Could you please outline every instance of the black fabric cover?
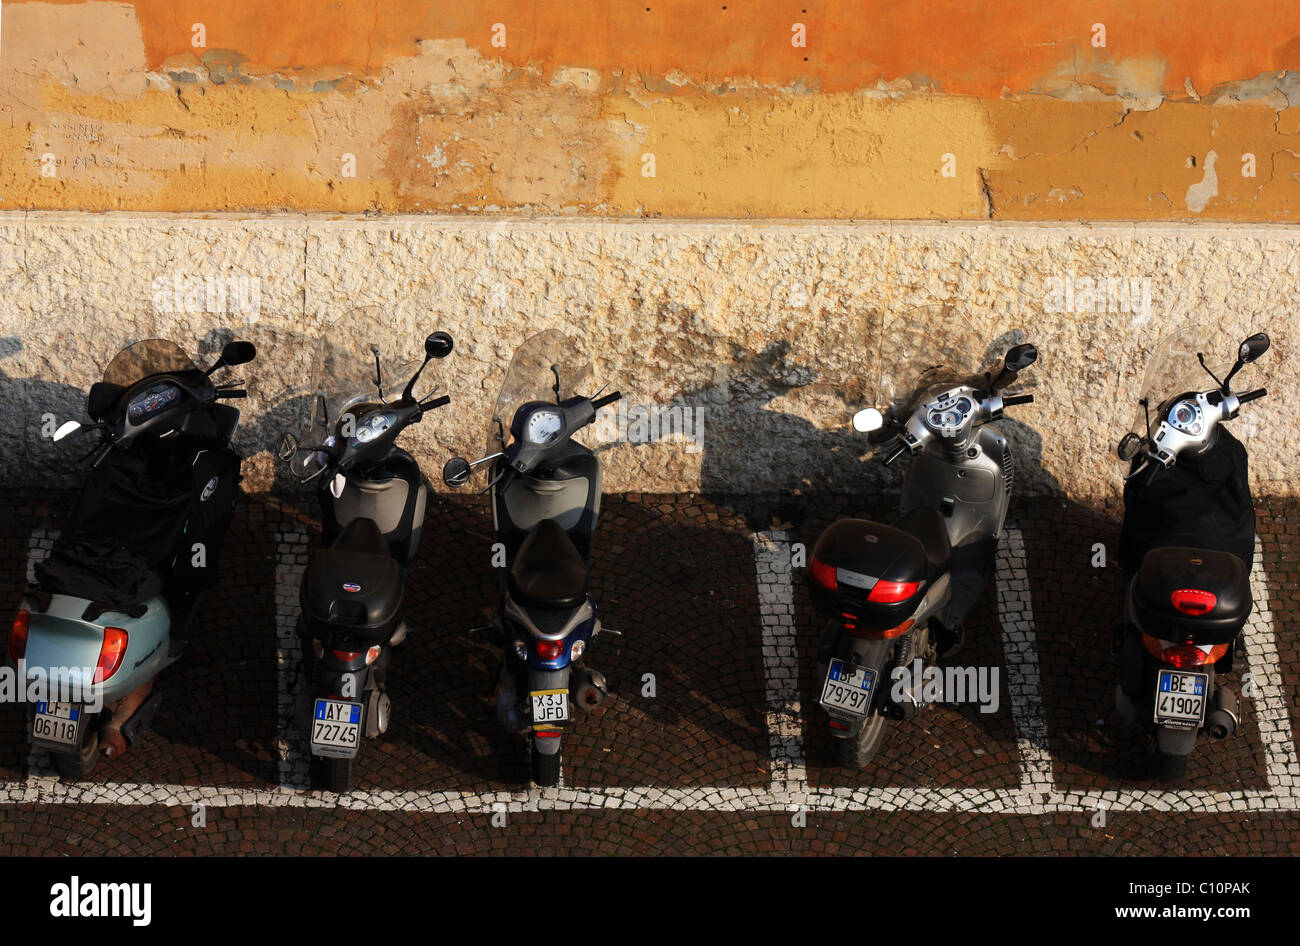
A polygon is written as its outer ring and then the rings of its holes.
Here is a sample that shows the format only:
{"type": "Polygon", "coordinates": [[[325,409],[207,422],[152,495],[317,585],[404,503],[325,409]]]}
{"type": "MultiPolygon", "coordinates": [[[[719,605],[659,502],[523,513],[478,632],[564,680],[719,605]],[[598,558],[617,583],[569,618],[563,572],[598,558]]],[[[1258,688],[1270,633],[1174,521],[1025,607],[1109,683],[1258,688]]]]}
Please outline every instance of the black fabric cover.
{"type": "Polygon", "coordinates": [[[49,557],[35,568],[37,581],[42,591],[75,595],[109,605],[131,605],[161,592],[164,579],[176,579],[183,589],[204,587],[215,580],[215,568],[225,527],[229,520],[238,481],[239,457],[231,451],[224,449],[203,454],[194,466],[172,454],[149,457],[133,452],[112,450],[100,468],[90,472],[73,513],[49,557]],[[191,568],[190,542],[206,542],[207,568],[191,568]],[[206,501],[200,502],[201,492],[215,474],[219,480],[206,501]],[[178,558],[183,537],[185,556],[178,558]],[[185,526],[193,519],[189,536],[185,526]]]}
{"type": "Polygon", "coordinates": [[[1159,473],[1150,486],[1143,485],[1146,472],[1127,482],[1124,489],[1125,511],[1118,557],[1126,575],[1133,576],[1148,551],[1164,546],[1208,549],[1233,553],[1250,568],[1253,561],[1255,530],[1254,511],[1249,489],[1247,451],[1230,432],[1220,426],[1214,447],[1201,456],[1182,454],[1172,470],[1159,473]]]}

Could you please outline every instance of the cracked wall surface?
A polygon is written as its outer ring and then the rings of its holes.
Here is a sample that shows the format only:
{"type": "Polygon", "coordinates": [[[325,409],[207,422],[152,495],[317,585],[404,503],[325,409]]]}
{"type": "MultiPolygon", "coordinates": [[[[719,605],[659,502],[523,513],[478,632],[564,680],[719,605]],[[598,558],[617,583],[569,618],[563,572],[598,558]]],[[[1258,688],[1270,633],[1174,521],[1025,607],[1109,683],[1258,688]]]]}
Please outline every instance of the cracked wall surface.
{"type": "Polygon", "coordinates": [[[282,432],[300,429],[314,365],[324,353],[350,357],[364,371],[371,341],[391,360],[418,355],[424,334],[438,328],[452,332],[457,350],[428,373],[454,400],[402,437],[432,475],[452,453],[481,456],[490,411],[513,349],[534,331],[554,327],[576,338],[593,362],[593,387],[606,382],[624,393],[624,406],[703,408],[702,451],[668,437],[608,448],[606,488],[618,492],[854,490],[891,483],[898,471],[860,462],[867,445],[848,426],[853,410],[886,403],[907,370],[938,360],[971,367],[1022,339],[1038,345],[1042,356],[1025,377],[1036,400],[999,424],[1015,446],[1019,488],[1101,501],[1118,493],[1121,471],[1112,450],[1134,416],[1142,377],[1157,338],[1191,328],[1213,362],[1230,359],[1239,340],[1258,329],[1271,333],[1274,348],[1241,376],[1243,386],[1266,385],[1274,396],[1248,405],[1232,428],[1252,446],[1251,472],[1260,495],[1294,495],[1300,446],[1291,406],[1299,375],[1293,315],[1300,303],[1300,229],[1278,226],[754,223],[408,216],[382,219],[290,215],[191,217],[34,213],[0,215],[0,269],[5,321],[0,337],[0,479],[12,483],[71,482],[81,449],[75,441],[52,444],[41,430],[81,413],[84,392],[121,345],[137,338],[165,336],[209,357],[231,336],[250,338],[259,348],[236,446],[249,457],[247,487],[268,490],[283,473],[269,453],[282,432]],[[206,289],[218,278],[234,280],[225,296],[206,289]]]}
{"type": "Polygon", "coordinates": [[[0,206],[7,209],[254,210],[603,214],[691,217],[1291,221],[1300,205],[1300,9],[1258,0],[1186,13],[1184,3],[928,1],[880,6],[837,0],[612,3],[584,0],[558,5],[522,0],[339,0],[333,3],[190,0],[79,3],[10,1],[4,4],[0,75],[0,206]]]}

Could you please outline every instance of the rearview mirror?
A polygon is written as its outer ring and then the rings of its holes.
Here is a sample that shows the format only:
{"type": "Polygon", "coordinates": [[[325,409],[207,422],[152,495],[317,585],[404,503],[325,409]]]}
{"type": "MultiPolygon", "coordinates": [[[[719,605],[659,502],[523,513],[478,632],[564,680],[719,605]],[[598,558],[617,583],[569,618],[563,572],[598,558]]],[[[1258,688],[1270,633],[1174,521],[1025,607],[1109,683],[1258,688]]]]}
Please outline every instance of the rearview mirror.
{"type": "Polygon", "coordinates": [[[93,420],[97,422],[102,420],[113,407],[118,398],[124,393],[125,388],[106,382],[100,381],[93,383],[88,392],[86,413],[93,420]]]}
{"type": "Polygon", "coordinates": [[[470,463],[462,457],[452,457],[444,466],[442,475],[445,484],[454,488],[462,486],[468,482],[472,471],[470,463]]]}
{"type": "Polygon", "coordinates": [[[1142,446],[1142,438],[1135,433],[1129,432],[1122,438],[1117,447],[1117,454],[1120,460],[1125,462],[1129,462],[1137,456],[1142,446]]]}
{"type": "Polygon", "coordinates": [[[884,424],[883,414],[877,408],[868,408],[859,411],[853,416],[852,423],[855,430],[859,432],[868,432],[879,430],[884,424]]]}
{"type": "Polygon", "coordinates": [[[1031,344],[1020,344],[1011,348],[1006,354],[1004,360],[1004,366],[1008,371],[1019,372],[1029,367],[1036,361],[1038,354],[1036,347],[1031,344]]]}
{"type": "Polygon", "coordinates": [[[298,442],[292,434],[286,433],[281,438],[276,449],[276,453],[280,460],[287,462],[292,461],[298,450],[298,442]]]}
{"type": "Polygon", "coordinates": [[[1258,333],[1251,336],[1242,342],[1239,349],[1238,359],[1244,364],[1248,364],[1256,360],[1264,354],[1270,347],[1270,339],[1266,333],[1258,333]]]}
{"type": "Polygon", "coordinates": [[[236,366],[251,362],[256,356],[256,346],[250,341],[232,341],[225,345],[220,356],[221,363],[227,366],[236,366]]]}
{"type": "Polygon", "coordinates": [[[60,441],[83,426],[77,420],[70,420],[59,426],[54,433],[52,438],[54,442],[60,441]]]}
{"type": "Polygon", "coordinates": [[[448,332],[439,331],[430,334],[426,338],[424,347],[427,355],[431,358],[441,359],[451,354],[454,347],[452,336],[448,332]]]}

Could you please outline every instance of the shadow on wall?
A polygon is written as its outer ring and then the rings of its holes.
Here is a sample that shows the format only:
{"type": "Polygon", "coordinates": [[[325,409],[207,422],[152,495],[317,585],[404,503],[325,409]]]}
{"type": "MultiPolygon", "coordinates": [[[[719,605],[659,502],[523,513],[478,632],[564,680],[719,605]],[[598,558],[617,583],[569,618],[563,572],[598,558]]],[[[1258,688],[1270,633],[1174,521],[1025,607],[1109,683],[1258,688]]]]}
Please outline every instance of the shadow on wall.
{"type": "Polygon", "coordinates": [[[17,404],[18,449],[3,449],[0,453],[0,485],[27,485],[32,482],[32,469],[42,469],[41,482],[52,487],[75,485],[78,480],[75,458],[81,454],[66,443],[55,444],[49,436],[55,426],[69,419],[84,419],[85,392],[74,386],[33,377],[17,377],[11,374],[11,362],[25,349],[22,340],[13,336],[0,337],[0,403],[8,411],[17,404]],[[45,422],[46,415],[53,415],[53,425],[45,422]]]}
{"type": "MultiPolygon", "coordinates": [[[[819,379],[813,368],[792,362],[789,342],[769,344],[762,352],[741,354],[728,381],[684,392],[677,400],[688,407],[705,409],[705,424],[700,477],[702,493],[717,502],[735,498],[758,464],[777,471],[772,480],[780,484],[779,495],[770,509],[762,510],[750,503],[750,526],[757,530],[771,528],[773,520],[799,522],[818,493],[847,494],[881,493],[897,495],[906,461],[887,467],[876,458],[877,449],[850,426],[853,407],[845,407],[843,425],[828,430],[820,428],[799,415],[772,409],[772,402],[793,391],[815,385],[819,379]]],[[[1028,422],[1010,411],[995,424],[1011,443],[1016,464],[1016,493],[1064,496],[1060,483],[1041,467],[1043,438],[1028,422]]],[[[1019,330],[996,337],[977,358],[980,365],[998,365],[1007,349],[1026,340],[1019,330]]],[[[1018,389],[1033,390],[1033,372],[1043,370],[1041,361],[1022,375],[1018,389]]],[[[837,382],[824,387],[837,392],[847,385],[837,382]]]]}

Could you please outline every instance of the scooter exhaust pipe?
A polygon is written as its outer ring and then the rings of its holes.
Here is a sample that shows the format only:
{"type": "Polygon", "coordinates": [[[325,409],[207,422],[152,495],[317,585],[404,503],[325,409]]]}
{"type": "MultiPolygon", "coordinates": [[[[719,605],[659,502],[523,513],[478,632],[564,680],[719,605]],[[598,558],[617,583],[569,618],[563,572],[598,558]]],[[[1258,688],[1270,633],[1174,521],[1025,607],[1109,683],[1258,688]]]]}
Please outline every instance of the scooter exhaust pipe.
{"type": "Polygon", "coordinates": [[[1234,734],[1239,723],[1239,703],[1235,692],[1225,686],[1220,686],[1216,690],[1212,699],[1212,708],[1207,717],[1205,727],[1210,736],[1217,739],[1223,739],[1234,734]]]}
{"type": "Polygon", "coordinates": [[[606,679],[602,673],[584,668],[579,674],[574,686],[575,700],[578,706],[585,711],[592,711],[599,707],[608,695],[606,679]]]}

